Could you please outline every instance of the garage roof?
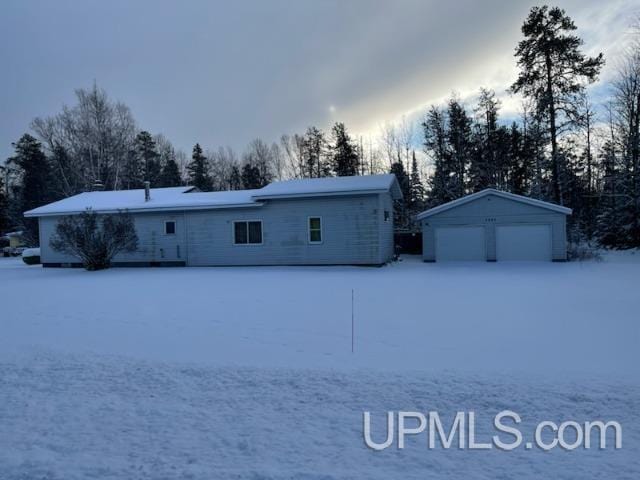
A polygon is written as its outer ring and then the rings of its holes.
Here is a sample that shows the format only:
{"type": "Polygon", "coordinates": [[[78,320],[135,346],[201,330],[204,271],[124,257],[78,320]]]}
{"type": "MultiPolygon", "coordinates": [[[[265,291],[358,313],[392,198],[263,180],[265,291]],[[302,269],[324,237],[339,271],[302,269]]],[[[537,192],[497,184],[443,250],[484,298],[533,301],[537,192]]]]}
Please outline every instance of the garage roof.
{"type": "Polygon", "coordinates": [[[420,220],[473,201],[489,195],[495,195],[506,199],[531,205],[568,215],[572,213],[571,209],[563,206],[523,196],[489,188],[473,194],[468,195],[425,211],[415,217],[420,220]]]}

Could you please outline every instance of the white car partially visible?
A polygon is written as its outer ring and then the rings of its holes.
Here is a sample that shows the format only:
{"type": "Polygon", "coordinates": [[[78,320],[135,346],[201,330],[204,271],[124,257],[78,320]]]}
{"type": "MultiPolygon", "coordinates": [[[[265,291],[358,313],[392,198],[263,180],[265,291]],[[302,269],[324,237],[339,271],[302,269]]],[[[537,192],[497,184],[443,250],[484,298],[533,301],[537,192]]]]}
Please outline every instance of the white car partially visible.
{"type": "Polygon", "coordinates": [[[23,262],[29,265],[41,264],[40,257],[40,248],[27,248],[23,250],[22,255],[23,262]]]}

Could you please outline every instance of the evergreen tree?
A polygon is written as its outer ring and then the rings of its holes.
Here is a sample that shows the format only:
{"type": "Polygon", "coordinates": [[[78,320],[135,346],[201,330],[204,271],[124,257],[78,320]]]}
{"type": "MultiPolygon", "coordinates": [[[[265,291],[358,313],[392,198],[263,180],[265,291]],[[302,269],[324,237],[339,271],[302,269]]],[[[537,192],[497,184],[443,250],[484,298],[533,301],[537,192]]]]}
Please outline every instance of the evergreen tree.
{"type": "Polygon", "coordinates": [[[476,118],[474,129],[472,154],[469,169],[468,191],[475,192],[488,188],[506,188],[506,179],[509,170],[508,147],[508,132],[505,128],[498,125],[498,113],[500,104],[493,91],[481,88],[478,105],[475,110],[476,118]]]}
{"type": "Polygon", "coordinates": [[[448,134],[446,120],[446,115],[443,111],[433,105],[427,113],[425,120],[422,124],[424,136],[424,145],[425,153],[431,157],[435,168],[433,173],[429,180],[430,189],[429,202],[430,206],[436,206],[452,200],[456,198],[454,194],[455,188],[454,173],[451,162],[451,156],[447,138],[448,134]]]}
{"type": "Polygon", "coordinates": [[[528,189],[532,174],[531,161],[525,150],[525,145],[523,133],[516,122],[513,122],[510,129],[509,138],[509,150],[508,154],[509,158],[510,170],[507,190],[513,193],[525,196],[529,194],[528,189]]]}
{"type": "Polygon", "coordinates": [[[617,158],[615,146],[612,141],[608,140],[604,145],[600,157],[600,168],[602,172],[602,177],[601,198],[599,199],[598,212],[595,225],[595,233],[600,243],[604,246],[618,248],[624,246],[624,241],[625,235],[622,226],[621,204],[620,199],[617,194],[619,187],[617,183],[619,179],[617,164],[617,158]]]}
{"type": "Polygon", "coordinates": [[[530,165],[531,172],[528,176],[529,180],[528,194],[534,198],[539,199],[549,198],[548,189],[548,180],[544,173],[549,170],[548,166],[549,162],[545,154],[545,150],[548,143],[548,136],[547,131],[537,115],[523,122],[523,154],[524,162],[530,165]]]}
{"type": "Polygon", "coordinates": [[[449,101],[448,110],[449,127],[447,136],[449,144],[451,165],[454,175],[452,179],[451,187],[453,191],[454,198],[459,198],[465,195],[465,181],[467,169],[470,162],[473,149],[471,130],[472,122],[465,109],[455,96],[449,101]]]}
{"type": "MultiPolygon", "coordinates": [[[[46,204],[56,199],[51,190],[52,182],[52,177],[49,164],[39,142],[29,134],[24,134],[17,142],[12,144],[15,150],[15,155],[8,161],[17,166],[20,181],[17,187],[18,209],[20,213],[46,204]]],[[[24,235],[30,245],[38,245],[39,241],[37,219],[29,218],[22,218],[21,222],[24,228],[24,235]]]]}
{"type": "Polygon", "coordinates": [[[0,235],[5,233],[10,229],[9,210],[8,201],[4,181],[5,171],[4,167],[0,166],[0,235]]]}
{"type": "Polygon", "coordinates": [[[584,42],[578,37],[570,33],[577,29],[573,22],[562,9],[544,6],[532,8],[522,27],[522,32],[525,38],[519,44],[516,50],[520,72],[518,78],[511,88],[513,92],[521,93],[535,102],[537,113],[547,121],[551,145],[551,174],[552,200],[563,205],[564,200],[559,177],[560,168],[559,163],[558,139],[562,120],[569,121],[576,117],[576,96],[584,91],[584,81],[594,82],[604,62],[602,53],[595,57],[587,57],[578,49],[584,42]]]}
{"type": "Polygon", "coordinates": [[[121,172],[119,183],[124,190],[143,188],[143,171],[136,151],[132,148],[127,154],[123,163],[122,174],[121,172]]]}
{"type": "Polygon", "coordinates": [[[53,175],[53,187],[56,197],[67,197],[77,193],[73,178],[70,178],[69,173],[73,168],[72,161],[66,148],[61,145],[56,143],[53,147],[51,153],[51,159],[50,163],[53,175]]]}
{"type": "Polygon", "coordinates": [[[156,144],[150,133],[146,131],[140,131],[135,139],[134,147],[136,154],[138,163],[140,167],[141,178],[139,183],[143,184],[145,180],[150,182],[153,187],[157,184],[161,173],[161,167],[159,159],[160,156],[156,148],[156,144]]]}
{"type": "Polygon", "coordinates": [[[615,173],[615,192],[611,194],[616,196],[616,206],[617,218],[622,229],[618,245],[625,248],[640,247],[640,22],[635,28],[636,40],[625,54],[613,82],[612,122],[611,129],[612,141],[615,145],[618,156],[618,167],[615,173]]]}
{"type": "Polygon", "coordinates": [[[174,158],[168,158],[165,162],[162,168],[158,181],[158,186],[163,187],[174,187],[182,185],[182,180],[178,164],[174,158]]]}
{"type": "Polygon", "coordinates": [[[310,178],[326,177],[331,175],[331,167],[326,163],[327,149],[327,142],[324,133],[317,128],[313,126],[308,128],[303,138],[303,148],[302,153],[305,170],[304,174],[310,178]]]}
{"type": "Polygon", "coordinates": [[[404,167],[404,163],[400,160],[393,163],[390,168],[390,173],[394,174],[400,187],[404,199],[394,201],[394,225],[397,230],[407,230],[410,226],[411,221],[409,212],[407,207],[410,199],[410,179],[404,167]]]}
{"type": "Polygon", "coordinates": [[[231,171],[229,177],[229,190],[239,190],[243,188],[243,182],[239,167],[235,164],[231,166],[231,171]]]}
{"type": "Polygon", "coordinates": [[[496,173],[495,169],[497,161],[496,148],[496,138],[499,102],[495,97],[495,92],[482,88],[479,95],[478,106],[475,110],[476,118],[474,141],[476,148],[474,149],[469,169],[469,191],[476,192],[491,187],[496,187],[496,173]]]}
{"type": "Polygon", "coordinates": [[[250,163],[246,163],[242,168],[241,177],[244,190],[245,189],[256,189],[261,188],[265,185],[262,181],[260,169],[256,166],[250,163]]]}
{"type": "Polygon", "coordinates": [[[198,143],[193,147],[192,160],[187,167],[189,183],[201,191],[212,191],[213,183],[209,170],[209,164],[206,157],[204,155],[201,147],[198,143]]]}
{"type": "Polygon", "coordinates": [[[407,205],[409,212],[412,217],[421,212],[424,208],[425,190],[420,177],[415,151],[413,151],[412,156],[411,171],[409,179],[409,186],[408,190],[409,194],[407,205]]]}
{"type": "Polygon", "coordinates": [[[332,130],[333,141],[332,152],[332,165],[334,173],[338,176],[354,176],[358,174],[359,159],[356,147],[349,136],[343,123],[336,123],[332,130]]]}

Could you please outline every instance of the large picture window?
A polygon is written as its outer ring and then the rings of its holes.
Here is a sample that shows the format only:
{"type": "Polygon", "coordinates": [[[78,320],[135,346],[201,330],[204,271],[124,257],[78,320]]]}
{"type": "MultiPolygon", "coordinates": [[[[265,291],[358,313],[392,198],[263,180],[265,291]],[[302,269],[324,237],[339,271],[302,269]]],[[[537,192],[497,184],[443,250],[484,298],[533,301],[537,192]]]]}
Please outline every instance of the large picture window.
{"type": "Polygon", "coordinates": [[[309,243],[313,244],[322,243],[322,221],[321,217],[309,217],[308,221],[309,235],[309,243]]]}
{"type": "Polygon", "coordinates": [[[262,244],[262,221],[234,221],[234,244],[238,245],[257,244],[262,244]]]}

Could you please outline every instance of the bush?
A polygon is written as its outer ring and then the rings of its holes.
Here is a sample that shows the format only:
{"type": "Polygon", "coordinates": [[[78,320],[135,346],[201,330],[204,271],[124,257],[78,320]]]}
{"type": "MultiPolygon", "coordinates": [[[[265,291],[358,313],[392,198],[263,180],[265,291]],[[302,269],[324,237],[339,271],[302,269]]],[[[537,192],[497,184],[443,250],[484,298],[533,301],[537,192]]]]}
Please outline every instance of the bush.
{"type": "Polygon", "coordinates": [[[54,234],[50,240],[50,245],[53,250],[58,252],[72,255],[80,259],[87,270],[98,270],[109,268],[111,261],[115,255],[121,252],[131,252],[137,249],[138,241],[133,220],[127,212],[120,211],[116,214],[105,214],[99,215],[87,208],[82,214],[62,217],[58,223],[54,234]]]}
{"type": "Polygon", "coordinates": [[[602,257],[598,248],[587,242],[577,242],[575,243],[569,243],[567,251],[567,256],[569,261],[583,261],[590,260],[601,261],[602,257]]]}

